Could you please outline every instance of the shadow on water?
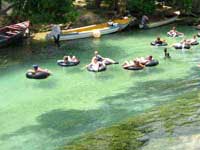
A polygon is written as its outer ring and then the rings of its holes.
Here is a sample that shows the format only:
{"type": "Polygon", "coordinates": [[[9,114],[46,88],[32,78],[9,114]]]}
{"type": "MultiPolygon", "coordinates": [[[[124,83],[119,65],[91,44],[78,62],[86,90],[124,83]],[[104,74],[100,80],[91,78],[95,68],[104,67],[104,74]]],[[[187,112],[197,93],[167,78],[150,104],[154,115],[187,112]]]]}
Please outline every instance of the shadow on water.
{"type": "Polygon", "coordinates": [[[30,41],[30,39],[25,40],[25,41],[21,46],[21,44],[17,46],[1,49],[0,54],[0,60],[2,59],[2,61],[0,61],[0,65],[5,61],[11,62],[19,60],[23,62],[23,61],[28,62],[32,61],[39,62],[42,60],[53,59],[62,59],[64,55],[74,55],[78,57],[76,58],[81,58],[81,61],[85,63],[87,62],[89,63],[92,57],[95,50],[99,50],[100,54],[106,57],[115,58],[117,58],[120,54],[124,53],[124,51],[122,52],[120,48],[109,44],[108,40],[110,35],[109,35],[97,40],[90,38],[86,39],[82,39],[74,41],[65,41],[61,42],[61,47],[59,48],[55,46],[53,42],[39,41],[36,40],[30,41]]]}
{"type": "Polygon", "coordinates": [[[164,68],[156,67],[147,67],[142,70],[136,71],[138,72],[132,71],[131,70],[128,72],[131,72],[131,77],[132,75],[135,79],[135,77],[141,78],[139,77],[146,77],[144,76],[148,77],[150,75],[154,74],[158,74],[164,72],[165,69],[164,68]]]}
{"type": "MultiPolygon", "coordinates": [[[[200,88],[200,79],[199,75],[200,69],[197,67],[193,68],[190,68],[192,69],[188,72],[188,76],[183,79],[179,78],[175,79],[161,80],[156,80],[146,81],[144,82],[140,81],[135,84],[131,87],[127,89],[127,90],[112,96],[107,96],[99,100],[106,103],[111,106],[113,106],[118,103],[120,103],[120,106],[122,109],[127,107],[128,104],[132,103],[136,106],[137,105],[143,105],[143,103],[148,104],[146,103],[159,104],[159,102],[167,102],[170,100],[176,99],[178,97],[188,92],[194,91],[198,91],[200,88]]],[[[140,74],[137,76],[141,76],[140,74]]]]}
{"type": "MultiPolygon", "coordinates": [[[[183,95],[189,92],[198,90],[200,87],[200,79],[198,74],[199,72],[199,68],[192,68],[189,73],[186,80],[178,78],[177,79],[161,80],[156,80],[144,82],[139,82],[122,93],[117,94],[113,96],[108,96],[99,100],[104,102],[100,109],[94,110],[66,110],[58,109],[47,112],[42,114],[36,118],[37,124],[23,127],[9,134],[5,134],[0,137],[0,140],[8,140],[14,137],[30,134],[42,134],[54,140],[57,138],[68,138],[79,135],[83,133],[90,132],[98,128],[107,126],[136,114],[144,110],[136,109],[127,109],[133,105],[142,105],[145,103],[154,103],[159,100],[161,103],[163,97],[167,98],[166,102],[171,99],[176,99],[178,96],[183,95]]],[[[46,82],[43,86],[45,87],[46,82]]],[[[69,142],[68,140],[64,143],[69,142]]],[[[46,86],[49,88],[49,85],[46,86]]]]}
{"type": "MultiPolygon", "coordinates": [[[[53,139],[63,137],[61,138],[66,137],[78,135],[82,133],[94,130],[97,128],[107,125],[107,124],[110,119],[110,117],[113,117],[117,115],[121,118],[125,117],[128,113],[126,110],[116,109],[111,109],[107,107],[105,107],[100,110],[90,110],[86,111],[78,110],[60,110],[62,109],[55,110],[42,114],[36,118],[38,124],[24,127],[10,134],[6,134],[0,137],[0,140],[7,140],[10,138],[17,136],[35,133],[38,134],[48,134],[45,136],[47,136],[53,139]]],[[[113,120],[113,122],[114,122],[118,120],[113,120]]]]}
{"type": "Polygon", "coordinates": [[[37,88],[46,89],[52,89],[56,88],[57,85],[55,80],[49,80],[45,79],[47,80],[43,80],[37,81],[39,80],[33,82],[37,82],[33,84],[33,87],[37,89],[37,88]]]}
{"type": "Polygon", "coordinates": [[[80,65],[68,67],[64,67],[58,66],[60,67],[59,70],[61,70],[64,74],[68,75],[69,74],[75,74],[80,73],[84,71],[85,71],[85,69],[81,69],[80,67],[81,63],[80,65]]]}

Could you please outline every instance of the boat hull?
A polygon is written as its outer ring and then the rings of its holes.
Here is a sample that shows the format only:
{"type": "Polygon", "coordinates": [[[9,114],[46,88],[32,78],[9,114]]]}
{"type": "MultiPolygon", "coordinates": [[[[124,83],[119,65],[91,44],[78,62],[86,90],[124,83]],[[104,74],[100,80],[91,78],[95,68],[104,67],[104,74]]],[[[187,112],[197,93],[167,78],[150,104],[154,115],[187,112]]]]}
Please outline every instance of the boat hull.
{"type": "Polygon", "coordinates": [[[66,40],[71,40],[84,38],[95,37],[94,34],[95,32],[99,32],[101,36],[102,35],[109,34],[116,32],[121,28],[119,27],[110,27],[106,28],[97,30],[94,30],[86,32],[82,32],[69,34],[61,35],[60,38],[61,41],[66,40]]]}
{"type": "Polygon", "coordinates": [[[12,44],[16,44],[21,41],[22,41],[24,33],[23,32],[18,34],[17,35],[12,37],[8,39],[2,38],[0,38],[0,48],[3,48],[8,46],[12,44]]]}
{"type": "MultiPolygon", "coordinates": [[[[94,37],[96,38],[106,34],[110,34],[124,29],[127,27],[132,20],[132,18],[124,17],[126,18],[113,20],[113,23],[114,24],[110,25],[107,23],[98,24],[82,27],[71,29],[66,30],[62,30],[62,34],[60,36],[60,41],[69,40],[81,39],[82,38],[94,37]]],[[[55,33],[51,32],[46,35],[46,39],[51,39],[55,33]]]]}
{"type": "Polygon", "coordinates": [[[13,44],[17,43],[22,40],[25,34],[27,29],[29,28],[30,23],[31,22],[27,21],[25,22],[24,22],[8,26],[6,26],[2,28],[0,28],[0,48],[2,48],[10,45],[13,44]]]}
{"type": "MultiPolygon", "coordinates": [[[[173,17],[172,18],[161,21],[150,23],[146,25],[146,27],[147,29],[154,28],[168,24],[175,22],[180,14],[180,12],[178,11],[173,13],[177,15],[173,17]]],[[[139,27],[140,29],[144,29],[144,26],[140,24],[139,27]]]]}

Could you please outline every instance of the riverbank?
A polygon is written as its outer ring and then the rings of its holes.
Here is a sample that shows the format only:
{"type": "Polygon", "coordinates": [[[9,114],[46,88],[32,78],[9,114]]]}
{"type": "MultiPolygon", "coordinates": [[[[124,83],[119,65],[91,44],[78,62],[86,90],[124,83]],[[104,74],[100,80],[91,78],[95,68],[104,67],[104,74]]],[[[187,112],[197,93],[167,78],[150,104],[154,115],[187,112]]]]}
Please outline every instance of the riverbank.
{"type": "MultiPolygon", "coordinates": [[[[200,100],[198,92],[194,90],[195,91],[184,94],[178,98],[175,102],[164,105],[156,108],[138,116],[136,116],[121,124],[112,126],[113,127],[98,130],[94,133],[89,134],[79,139],[74,140],[69,146],[66,146],[62,149],[69,150],[94,150],[92,149],[101,150],[99,149],[109,150],[113,149],[114,150],[120,149],[126,150],[143,148],[141,149],[146,150],[151,150],[149,149],[159,150],[180,149],[185,150],[199,148],[199,142],[200,134],[199,136],[200,127],[199,129],[200,117],[200,100]],[[198,97],[195,100],[190,98],[194,96],[198,97]]],[[[195,80],[190,84],[196,84],[199,80],[195,80]]]]}

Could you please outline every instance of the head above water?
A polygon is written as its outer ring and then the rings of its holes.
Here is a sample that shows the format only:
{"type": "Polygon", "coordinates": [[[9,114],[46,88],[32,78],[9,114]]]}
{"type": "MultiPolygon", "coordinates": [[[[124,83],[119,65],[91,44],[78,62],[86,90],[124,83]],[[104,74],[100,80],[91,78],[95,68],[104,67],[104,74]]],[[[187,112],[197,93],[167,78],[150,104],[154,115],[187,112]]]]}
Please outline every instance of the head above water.
{"type": "Polygon", "coordinates": [[[151,55],[147,57],[149,58],[147,59],[152,60],[153,56],[151,55]]]}
{"type": "Polygon", "coordinates": [[[165,54],[167,52],[167,48],[165,48],[164,50],[165,54]]]}
{"type": "Polygon", "coordinates": [[[34,70],[37,70],[39,66],[36,64],[33,65],[34,70]]]}
{"type": "Polygon", "coordinates": [[[157,37],[157,40],[160,41],[160,37],[157,37]]]}
{"type": "Polygon", "coordinates": [[[95,58],[93,62],[94,62],[95,64],[99,61],[95,58]]]}
{"type": "Polygon", "coordinates": [[[176,30],[176,28],[177,27],[173,26],[172,30],[176,30]]]}
{"type": "Polygon", "coordinates": [[[133,60],[134,64],[139,64],[139,61],[135,60],[134,61],[133,60]]]}
{"type": "Polygon", "coordinates": [[[64,56],[63,59],[64,60],[68,61],[66,60],[68,60],[68,56],[64,56]]]}

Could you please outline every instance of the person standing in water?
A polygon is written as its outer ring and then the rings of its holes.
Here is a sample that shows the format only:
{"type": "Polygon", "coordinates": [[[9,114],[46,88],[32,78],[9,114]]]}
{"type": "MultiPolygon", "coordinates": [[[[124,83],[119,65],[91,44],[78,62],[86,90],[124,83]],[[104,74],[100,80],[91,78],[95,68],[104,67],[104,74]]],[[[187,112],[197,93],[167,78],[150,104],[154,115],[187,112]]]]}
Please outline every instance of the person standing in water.
{"type": "Polygon", "coordinates": [[[164,59],[166,59],[171,58],[170,54],[167,52],[167,48],[165,48],[164,51],[164,59]]]}
{"type": "Polygon", "coordinates": [[[147,24],[149,22],[149,18],[145,15],[143,15],[141,21],[142,28],[146,29],[147,27],[148,29],[147,24]]]}
{"type": "Polygon", "coordinates": [[[59,47],[60,47],[60,40],[59,42],[60,38],[61,30],[59,25],[53,25],[52,28],[52,33],[54,40],[55,44],[59,47]]]}

